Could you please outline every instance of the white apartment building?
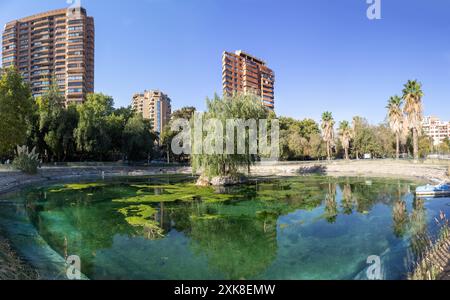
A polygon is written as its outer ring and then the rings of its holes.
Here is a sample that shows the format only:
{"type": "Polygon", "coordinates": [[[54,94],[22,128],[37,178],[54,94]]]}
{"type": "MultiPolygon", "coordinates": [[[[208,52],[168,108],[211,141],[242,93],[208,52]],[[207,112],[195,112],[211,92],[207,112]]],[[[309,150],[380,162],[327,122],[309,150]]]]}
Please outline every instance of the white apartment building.
{"type": "Polygon", "coordinates": [[[440,144],[445,138],[450,138],[450,122],[445,122],[434,116],[428,116],[423,119],[422,123],[422,127],[425,134],[433,138],[433,142],[435,146],[440,144]]]}

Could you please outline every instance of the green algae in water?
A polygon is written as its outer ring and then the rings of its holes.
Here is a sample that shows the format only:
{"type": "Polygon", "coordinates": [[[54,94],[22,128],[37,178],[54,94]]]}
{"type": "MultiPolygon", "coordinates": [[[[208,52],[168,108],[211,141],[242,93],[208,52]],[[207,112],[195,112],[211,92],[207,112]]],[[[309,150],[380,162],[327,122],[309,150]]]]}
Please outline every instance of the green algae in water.
{"type": "Polygon", "coordinates": [[[125,216],[128,223],[133,226],[140,226],[144,227],[157,222],[148,219],[152,217],[156,214],[157,210],[149,206],[143,205],[134,205],[119,209],[118,211],[125,216]]]}
{"type": "Polygon", "coordinates": [[[164,236],[163,229],[159,227],[157,221],[150,219],[150,218],[154,217],[157,212],[158,211],[150,206],[144,205],[133,205],[117,210],[126,217],[126,222],[132,226],[142,228],[145,236],[150,239],[161,238],[164,236]]]}
{"type": "Polygon", "coordinates": [[[85,184],[67,184],[60,188],[53,189],[49,190],[49,192],[56,193],[60,192],[75,191],[83,190],[88,189],[102,187],[106,185],[102,183],[87,183],[85,184]]]}
{"type": "Polygon", "coordinates": [[[192,201],[200,198],[202,201],[209,202],[224,201],[241,197],[238,195],[234,195],[217,193],[213,187],[199,187],[194,184],[181,184],[179,185],[163,185],[159,186],[151,185],[146,186],[142,185],[132,185],[132,187],[138,188],[137,196],[119,199],[114,199],[113,202],[122,203],[154,203],[180,201],[192,201]]]}
{"type": "Polygon", "coordinates": [[[195,187],[191,178],[179,176],[175,178],[156,177],[97,182],[80,189],[68,189],[57,192],[49,192],[65,186],[32,189],[17,194],[17,199],[24,199],[26,212],[41,236],[60,254],[80,255],[84,274],[93,279],[341,279],[364,278],[367,256],[380,255],[387,279],[403,279],[407,271],[404,262],[412,245],[417,248],[417,237],[426,230],[433,230],[433,218],[441,209],[450,214],[449,199],[435,199],[419,205],[410,192],[418,183],[401,180],[372,179],[370,184],[361,178],[333,178],[315,176],[284,178],[221,189],[195,187]],[[407,217],[401,219],[404,234],[399,236],[392,207],[400,200],[406,203],[407,217]]]}

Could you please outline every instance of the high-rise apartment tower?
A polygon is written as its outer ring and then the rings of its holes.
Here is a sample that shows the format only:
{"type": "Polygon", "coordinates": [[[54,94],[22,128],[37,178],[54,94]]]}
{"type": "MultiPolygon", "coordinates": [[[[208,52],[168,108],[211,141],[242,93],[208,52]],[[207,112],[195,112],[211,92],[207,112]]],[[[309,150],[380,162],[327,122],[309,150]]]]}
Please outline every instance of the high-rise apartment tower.
{"type": "Polygon", "coordinates": [[[33,96],[38,97],[47,91],[53,81],[57,84],[67,103],[82,103],[85,99],[87,93],[94,92],[94,19],[88,16],[84,8],[61,9],[45,12],[9,22],[5,25],[2,37],[2,62],[3,68],[14,66],[31,86],[33,96]]]}
{"type": "Polygon", "coordinates": [[[150,90],[148,91],[144,91],[144,93],[138,93],[133,96],[132,103],[132,108],[138,113],[142,114],[144,119],[150,120],[153,130],[157,132],[161,133],[164,127],[169,123],[171,115],[171,99],[167,95],[160,91],[156,90],[150,90]]]}
{"type": "Polygon", "coordinates": [[[273,71],[268,67],[264,61],[239,50],[234,53],[226,52],[223,53],[222,64],[222,71],[223,89],[224,95],[230,96],[236,93],[254,93],[261,97],[263,104],[267,107],[273,110],[275,107],[274,91],[275,75],[273,71]]]}

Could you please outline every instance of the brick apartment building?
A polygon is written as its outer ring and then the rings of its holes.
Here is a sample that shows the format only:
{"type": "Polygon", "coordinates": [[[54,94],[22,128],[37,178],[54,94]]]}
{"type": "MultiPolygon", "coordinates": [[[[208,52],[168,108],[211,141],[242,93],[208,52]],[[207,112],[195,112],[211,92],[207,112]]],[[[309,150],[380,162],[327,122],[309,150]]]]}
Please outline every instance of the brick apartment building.
{"type": "Polygon", "coordinates": [[[264,61],[239,50],[234,53],[226,52],[223,53],[222,64],[222,71],[223,89],[224,95],[230,96],[236,93],[254,93],[261,97],[263,104],[270,109],[274,110],[275,106],[274,93],[275,75],[273,71],[268,67],[264,61]]]}
{"type": "Polygon", "coordinates": [[[3,68],[14,66],[18,69],[25,81],[29,82],[34,97],[40,96],[48,90],[54,80],[58,86],[60,93],[64,95],[67,103],[82,103],[85,99],[87,93],[94,92],[94,19],[87,15],[86,9],[80,7],[75,9],[62,9],[45,12],[9,22],[5,25],[2,37],[2,64],[3,68]]]}

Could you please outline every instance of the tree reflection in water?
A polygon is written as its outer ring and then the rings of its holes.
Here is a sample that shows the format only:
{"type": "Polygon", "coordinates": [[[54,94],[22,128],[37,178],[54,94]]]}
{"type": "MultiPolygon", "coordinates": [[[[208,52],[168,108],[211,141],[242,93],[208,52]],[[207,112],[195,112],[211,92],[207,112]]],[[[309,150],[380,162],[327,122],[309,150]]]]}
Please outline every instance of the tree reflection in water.
{"type": "Polygon", "coordinates": [[[406,232],[409,219],[405,200],[404,202],[401,198],[397,200],[396,201],[393,206],[393,230],[396,237],[400,238],[404,236],[406,232]]]}
{"type": "Polygon", "coordinates": [[[325,200],[325,217],[328,223],[335,223],[337,219],[338,213],[338,208],[336,198],[336,183],[330,181],[328,184],[328,189],[326,193],[325,200]]]}
{"type": "Polygon", "coordinates": [[[343,213],[347,215],[352,215],[354,206],[357,201],[354,196],[352,192],[352,188],[350,184],[347,179],[345,183],[341,185],[342,195],[342,201],[341,206],[343,210],[343,213]]]}
{"type": "Polygon", "coordinates": [[[404,188],[399,180],[398,184],[397,193],[395,201],[393,207],[393,229],[395,237],[401,238],[405,236],[407,229],[409,218],[406,203],[403,199],[403,195],[407,194],[408,188],[406,188],[406,193],[404,188]]]}

